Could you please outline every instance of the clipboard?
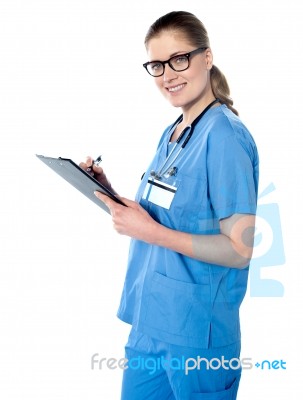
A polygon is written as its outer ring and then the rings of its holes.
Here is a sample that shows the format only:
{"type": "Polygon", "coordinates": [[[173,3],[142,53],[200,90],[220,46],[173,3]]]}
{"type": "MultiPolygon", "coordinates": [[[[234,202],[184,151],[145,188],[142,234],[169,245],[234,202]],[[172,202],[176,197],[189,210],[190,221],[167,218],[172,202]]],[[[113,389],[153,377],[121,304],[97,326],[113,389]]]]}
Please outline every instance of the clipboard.
{"type": "Polygon", "coordinates": [[[115,201],[120,204],[126,206],[115,194],[99,182],[93,177],[80,167],[72,160],[67,158],[54,158],[42,155],[35,155],[45,164],[73,186],[88,198],[100,207],[105,211],[110,214],[108,207],[94,195],[94,191],[98,191],[108,196],[115,201]]]}

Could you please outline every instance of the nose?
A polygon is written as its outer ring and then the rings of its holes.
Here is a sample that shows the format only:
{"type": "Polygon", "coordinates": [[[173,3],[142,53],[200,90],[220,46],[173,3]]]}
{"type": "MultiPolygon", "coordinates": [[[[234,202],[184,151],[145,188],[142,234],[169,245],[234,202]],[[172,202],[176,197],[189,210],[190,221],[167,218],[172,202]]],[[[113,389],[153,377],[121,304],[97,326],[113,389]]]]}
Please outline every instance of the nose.
{"type": "Polygon", "coordinates": [[[165,67],[163,76],[163,80],[166,81],[170,81],[177,78],[178,76],[176,72],[176,71],[173,70],[167,62],[165,65],[165,67]]]}

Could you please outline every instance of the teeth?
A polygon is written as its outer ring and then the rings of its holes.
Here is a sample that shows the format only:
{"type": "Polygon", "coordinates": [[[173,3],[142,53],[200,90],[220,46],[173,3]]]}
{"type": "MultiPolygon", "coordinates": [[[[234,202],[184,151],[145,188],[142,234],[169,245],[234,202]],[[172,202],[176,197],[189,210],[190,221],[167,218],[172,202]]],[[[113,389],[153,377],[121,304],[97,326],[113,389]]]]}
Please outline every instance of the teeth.
{"type": "Polygon", "coordinates": [[[182,89],[184,86],[184,84],[180,85],[178,85],[178,86],[167,89],[170,91],[168,92],[175,92],[182,89]]]}

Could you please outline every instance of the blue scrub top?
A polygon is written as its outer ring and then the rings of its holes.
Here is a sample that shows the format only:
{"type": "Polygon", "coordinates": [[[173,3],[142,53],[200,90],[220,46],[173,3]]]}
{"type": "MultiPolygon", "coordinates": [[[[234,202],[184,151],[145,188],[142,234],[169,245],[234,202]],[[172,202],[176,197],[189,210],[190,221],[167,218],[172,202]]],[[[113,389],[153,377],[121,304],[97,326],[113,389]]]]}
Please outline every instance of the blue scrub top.
{"type": "MultiPolygon", "coordinates": [[[[241,269],[224,267],[197,260],[165,248],[132,239],[130,246],[127,272],[120,304],[117,315],[122,320],[133,325],[135,329],[161,341],[182,346],[205,348],[225,346],[240,340],[239,308],[247,289],[248,268],[241,269]]],[[[136,199],[156,221],[169,228],[194,234],[220,234],[219,221],[236,213],[249,214],[256,214],[259,160],[256,145],[250,133],[237,116],[224,105],[209,110],[197,124],[191,139],[174,164],[178,169],[177,176],[178,188],[169,210],[152,203],[142,197],[151,170],[157,171],[167,156],[170,137],[171,126],[164,131],[155,156],[143,178],[137,194],[136,199]]]]}

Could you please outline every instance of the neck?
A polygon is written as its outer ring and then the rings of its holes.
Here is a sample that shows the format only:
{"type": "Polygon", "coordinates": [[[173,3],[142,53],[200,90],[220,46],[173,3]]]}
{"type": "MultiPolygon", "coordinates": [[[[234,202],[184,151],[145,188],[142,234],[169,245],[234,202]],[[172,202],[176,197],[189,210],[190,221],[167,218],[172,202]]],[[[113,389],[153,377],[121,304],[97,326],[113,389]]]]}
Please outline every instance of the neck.
{"type": "MultiPolygon", "coordinates": [[[[203,111],[209,104],[215,100],[215,97],[212,92],[209,96],[205,97],[204,97],[198,102],[191,106],[187,108],[183,108],[182,110],[183,112],[183,116],[182,125],[186,126],[192,123],[203,111]]],[[[218,103],[213,106],[215,107],[219,105],[219,103],[218,103]]]]}

